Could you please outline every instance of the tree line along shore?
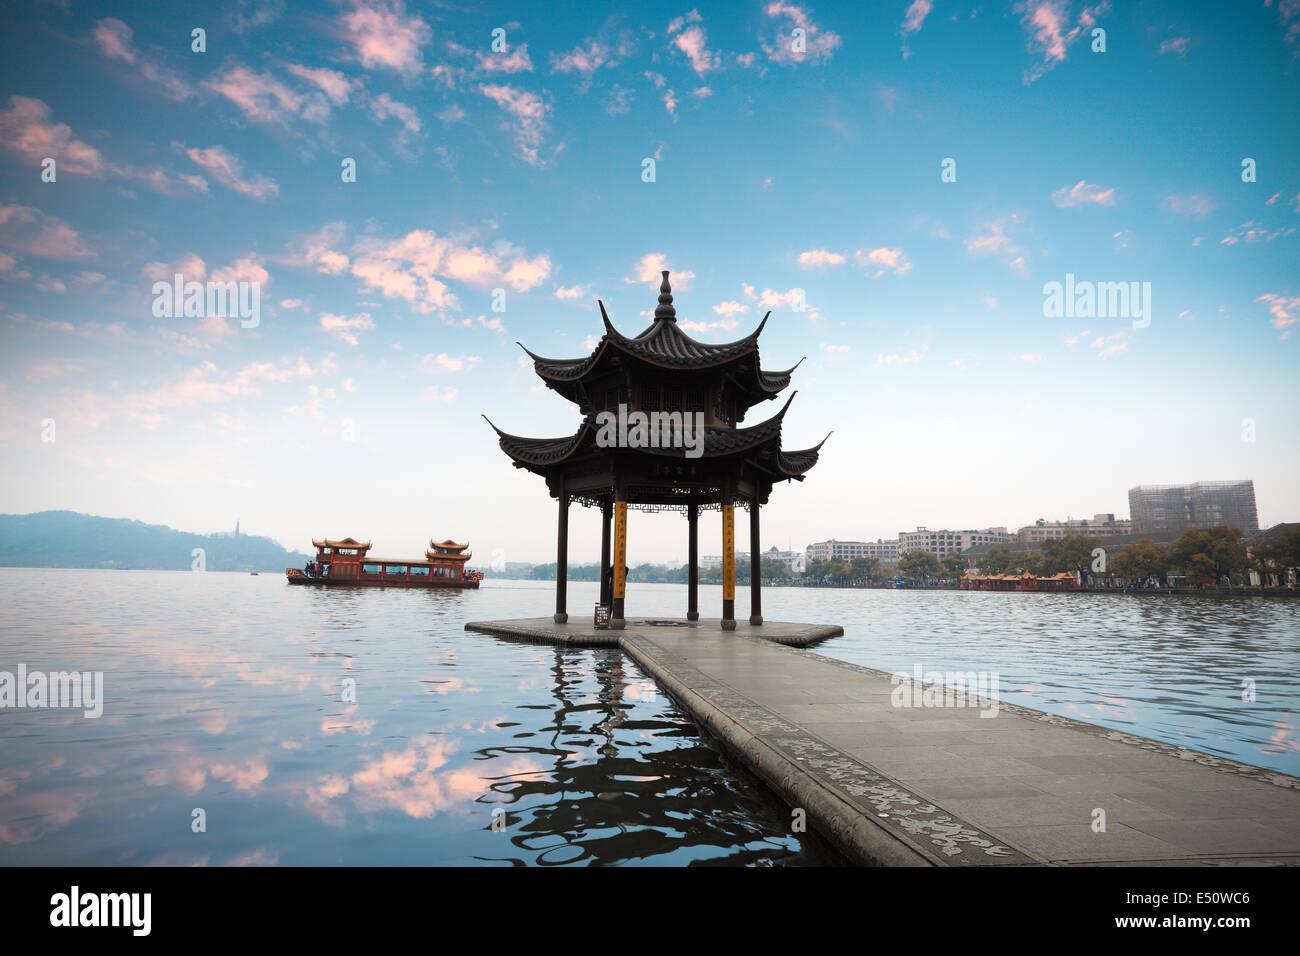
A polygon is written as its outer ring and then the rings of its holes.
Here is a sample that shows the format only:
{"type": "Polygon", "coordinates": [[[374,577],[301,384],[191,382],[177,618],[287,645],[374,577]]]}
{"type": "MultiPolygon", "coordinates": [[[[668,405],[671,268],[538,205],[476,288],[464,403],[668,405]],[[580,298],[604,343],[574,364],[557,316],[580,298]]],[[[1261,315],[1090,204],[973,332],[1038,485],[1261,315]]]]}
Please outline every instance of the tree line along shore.
{"type": "MultiPolygon", "coordinates": [[[[1168,547],[1143,538],[1109,554],[1094,538],[1078,535],[1045,541],[1040,552],[997,547],[977,557],[955,554],[941,558],[927,551],[912,551],[889,563],[873,557],[811,561],[802,571],[792,571],[782,560],[762,560],[760,574],[765,585],[832,587],[956,587],[969,571],[985,575],[1028,574],[1045,577],[1065,572],[1077,575],[1084,588],[1100,590],[1229,590],[1236,589],[1294,591],[1300,567],[1300,528],[1291,528],[1263,542],[1250,545],[1244,531],[1228,525],[1187,531],[1168,547]]],[[[688,568],[646,563],[628,568],[629,583],[687,583],[688,568]]],[[[576,581],[599,581],[600,569],[597,564],[570,566],[567,578],[576,581]]],[[[555,563],[533,566],[527,577],[537,580],[555,580],[555,563]]],[[[721,584],[721,567],[699,568],[700,584],[721,584]]],[[[750,561],[737,555],[736,581],[750,580],[750,561]]]]}

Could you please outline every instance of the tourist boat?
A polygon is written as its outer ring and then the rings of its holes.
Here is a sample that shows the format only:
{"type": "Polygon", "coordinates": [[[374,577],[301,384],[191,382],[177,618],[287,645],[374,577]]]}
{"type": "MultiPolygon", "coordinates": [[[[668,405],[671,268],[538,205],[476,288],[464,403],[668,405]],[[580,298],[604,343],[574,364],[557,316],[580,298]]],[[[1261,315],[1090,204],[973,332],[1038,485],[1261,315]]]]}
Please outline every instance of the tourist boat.
{"type": "Polygon", "coordinates": [[[287,568],[286,573],[288,584],[335,586],[376,586],[418,588],[478,588],[483,576],[482,572],[467,570],[466,563],[473,554],[466,550],[470,545],[447,540],[439,542],[431,540],[423,560],[374,558],[367,555],[372,543],[363,543],[350,537],[340,540],[312,540],[317,550],[316,559],[303,569],[287,568]]]}
{"type": "Polygon", "coordinates": [[[1002,574],[982,575],[972,570],[967,572],[961,579],[960,588],[966,590],[1031,592],[1060,592],[1081,590],[1075,574],[1063,572],[1048,577],[1039,577],[1027,572],[1022,574],[1002,574]]]}

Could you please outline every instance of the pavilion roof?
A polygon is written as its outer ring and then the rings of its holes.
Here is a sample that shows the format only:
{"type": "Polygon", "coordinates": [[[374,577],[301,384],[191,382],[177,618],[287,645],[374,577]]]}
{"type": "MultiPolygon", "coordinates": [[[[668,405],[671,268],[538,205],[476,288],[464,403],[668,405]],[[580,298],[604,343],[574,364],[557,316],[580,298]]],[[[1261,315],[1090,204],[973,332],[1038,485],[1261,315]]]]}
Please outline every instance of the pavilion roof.
{"type": "MultiPolygon", "coordinates": [[[[780,447],[782,421],[794,397],[794,393],[779,412],[764,422],[744,428],[705,426],[702,458],[722,458],[758,449],[769,450],[775,454],[775,465],[783,477],[797,478],[816,465],[823,442],[811,448],[785,452],[780,447]]],[[[595,439],[598,427],[588,417],[573,435],[550,438],[531,438],[505,433],[488,420],[498,435],[500,447],[518,465],[541,474],[573,457],[596,448],[595,439]]],[[[665,448],[643,447],[628,451],[659,457],[682,458],[682,448],[665,448]]]]}
{"type": "Polygon", "coordinates": [[[771,313],[766,315],[754,331],[741,339],[727,343],[709,343],[693,338],[677,324],[668,276],[665,270],[653,323],[636,336],[627,336],[616,329],[610,320],[602,300],[598,300],[606,333],[589,356],[567,359],[556,359],[543,357],[520,345],[533,361],[536,373],[568,397],[574,398],[562,385],[581,380],[604,365],[605,357],[617,353],[633,357],[656,367],[677,371],[710,369],[752,359],[745,363],[751,370],[746,384],[755,402],[770,398],[788,386],[793,372],[802,361],[789,369],[778,371],[763,370],[759,364],[758,340],[771,313]]]}

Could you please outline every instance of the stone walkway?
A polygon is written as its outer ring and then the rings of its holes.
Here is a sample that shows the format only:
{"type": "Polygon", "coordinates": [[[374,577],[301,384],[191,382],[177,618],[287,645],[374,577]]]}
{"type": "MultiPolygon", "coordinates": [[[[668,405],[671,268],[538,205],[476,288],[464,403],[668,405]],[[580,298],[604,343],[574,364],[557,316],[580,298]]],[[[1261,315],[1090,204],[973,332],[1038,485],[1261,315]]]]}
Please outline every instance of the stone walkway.
{"type": "Polygon", "coordinates": [[[1300,865],[1300,778],[1001,702],[994,718],[981,717],[990,702],[972,697],[959,707],[894,706],[895,685],[888,673],[836,661],[803,648],[843,631],[839,627],[773,622],[723,633],[715,620],[629,619],[623,632],[593,630],[589,624],[555,625],[549,618],[467,623],[466,629],[519,639],[562,644],[620,646],[692,716],[793,808],[805,809],[809,824],[857,863],[895,865],[1300,865]],[[1104,833],[1093,829],[1098,808],[1105,813],[1104,833]]]}

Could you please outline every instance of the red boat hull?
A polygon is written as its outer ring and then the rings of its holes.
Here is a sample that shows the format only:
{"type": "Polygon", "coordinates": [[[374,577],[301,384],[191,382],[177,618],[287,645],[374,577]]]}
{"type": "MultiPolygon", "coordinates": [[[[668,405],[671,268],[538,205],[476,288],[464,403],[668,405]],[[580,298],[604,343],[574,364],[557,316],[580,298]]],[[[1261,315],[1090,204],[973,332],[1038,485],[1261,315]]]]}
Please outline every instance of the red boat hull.
{"type": "Polygon", "coordinates": [[[478,579],[446,580],[433,579],[426,581],[359,578],[341,579],[332,579],[325,577],[308,576],[296,569],[286,569],[286,575],[288,584],[333,587],[376,587],[430,589],[478,589],[480,583],[478,579]]]}

